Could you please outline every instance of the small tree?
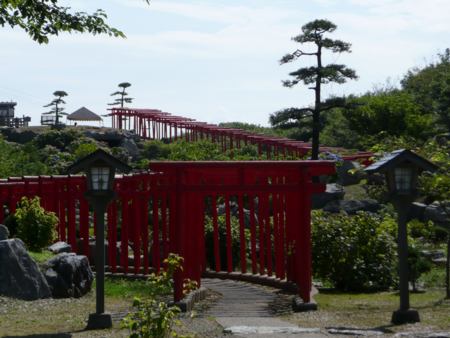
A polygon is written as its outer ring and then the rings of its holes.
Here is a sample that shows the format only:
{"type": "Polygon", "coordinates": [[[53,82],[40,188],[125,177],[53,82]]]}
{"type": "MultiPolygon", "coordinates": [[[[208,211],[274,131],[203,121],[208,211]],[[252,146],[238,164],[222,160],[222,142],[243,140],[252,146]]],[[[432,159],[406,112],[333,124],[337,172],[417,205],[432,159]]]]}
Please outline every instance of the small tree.
{"type": "Polygon", "coordinates": [[[319,149],[320,117],[321,112],[335,108],[344,106],[345,102],[344,98],[331,98],[322,103],[321,98],[321,85],[333,82],[341,84],[346,82],[349,79],[357,79],[355,71],[340,64],[334,64],[322,65],[322,54],[325,49],[329,50],[334,53],[350,52],[351,45],[349,43],[324,37],[325,33],[333,33],[337,27],[333,22],[323,20],[315,20],[306,24],[302,28],[302,34],[291,38],[295,41],[302,44],[311,43],[315,44],[316,48],[315,52],[305,52],[299,49],[282,57],[280,61],[281,64],[289,63],[303,56],[316,56],[316,66],[304,67],[288,74],[294,78],[290,80],[283,81],[283,85],[287,87],[292,87],[301,82],[307,86],[314,85],[308,88],[314,90],[315,94],[315,102],[314,107],[300,108],[290,108],[275,113],[270,116],[270,121],[273,126],[284,128],[299,127],[301,124],[301,120],[307,117],[312,117],[312,159],[318,159],[319,149]]]}
{"type": "Polygon", "coordinates": [[[17,223],[17,237],[23,240],[29,250],[34,251],[40,251],[45,247],[52,243],[52,242],[56,236],[56,226],[58,223],[58,217],[52,212],[48,212],[40,206],[40,199],[37,197],[30,199],[23,197],[14,215],[17,223]]]}
{"type": "Polygon", "coordinates": [[[132,103],[133,98],[127,96],[130,95],[125,91],[126,89],[127,88],[131,86],[131,84],[127,82],[123,82],[118,85],[122,90],[120,91],[116,91],[110,95],[116,97],[113,103],[108,103],[108,105],[113,106],[119,106],[123,108],[125,103],[132,103]]]}
{"type": "Polygon", "coordinates": [[[46,112],[41,115],[51,115],[55,117],[55,120],[54,125],[59,127],[60,123],[60,117],[68,114],[64,112],[65,108],[60,105],[62,105],[66,103],[62,98],[69,95],[64,91],[55,91],[53,94],[56,98],[52,100],[49,104],[43,106],[46,107],[52,107],[50,111],[46,112]]]}

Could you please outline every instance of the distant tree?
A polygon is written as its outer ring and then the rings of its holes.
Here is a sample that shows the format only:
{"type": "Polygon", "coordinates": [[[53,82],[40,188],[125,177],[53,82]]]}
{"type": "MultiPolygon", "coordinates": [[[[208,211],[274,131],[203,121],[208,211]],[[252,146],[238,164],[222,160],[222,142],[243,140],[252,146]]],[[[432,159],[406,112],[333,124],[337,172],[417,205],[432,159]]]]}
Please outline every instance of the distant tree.
{"type": "Polygon", "coordinates": [[[351,131],[355,132],[364,138],[369,142],[388,136],[403,136],[412,137],[418,140],[424,140],[432,134],[433,130],[433,115],[429,113],[425,113],[416,102],[411,94],[401,90],[396,89],[392,90],[370,92],[358,97],[351,97],[347,100],[349,103],[343,113],[348,122],[351,131]]]}
{"type": "Polygon", "coordinates": [[[448,132],[450,129],[450,48],[447,48],[443,54],[438,54],[438,61],[430,64],[423,68],[415,68],[409,71],[401,82],[403,89],[413,97],[418,105],[426,113],[434,113],[436,122],[434,127],[436,132],[448,132]]]}
{"type": "Polygon", "coordinates": [[[66,103],[62,98],[69,95],[64,91],[55,91],[53,94],[56,98],[52,100],[49,104],[42,106],[45,107],[52,107],[50,111],[46,112],[41,115],[53,115],[55,118],[55,126],[59,126],[60,124],[60,117],[68,114],[64,112],[65,108],[60,105],[62,105],[66,103]]]}
{"type": "Polygon", "coordinates": [[[315,52],[305,52],[299,49],[282,57],[280,61],[281,64],[289,63],[303,56],[316,56],[316,65],[308,67],[301,68],[289,74],[294,80],[283,81],[283,85],[287,87],[292,87],[301,82],[305,85],[314,85],[308,88],[314,90],[315,94],[315,103],[313,107],[301,108],[290,108],[275,113],[270,116],[270,122],[275,127],[286,128],[299,127],[303,119],[312,117],[312,159],[318,159],[319,150],[320,116],[322,112],[330,110],[337,107],[341,107],[345,105],[345,98],[331,98],[322,102],[321,99],[321,86],[331,82],[340,83],[344,83],[349,79],[357,79],[355,71],[340,64],[334,64],[322,65],[322,54],[324,50],[329,50],[334,53],[350,52],[351,45],[345,42],[324,37],[324,33],[331,33],[335,31],[337,27],[335,24],[327,20],[315,20],[306,24],[302,28],[302,34],[291,38],[295,41],[302,44],[311,43],[315,44],[316,48],[315,52]]]}
{"type": "Polygon", "coordinates": [[[131,84],[127,82],[123,82],[118,85],[122,90],[121,91],[117,91],[111,94],[111,96],[115,96],[116,97],[113,103],[108,103],[108,105],[113,106],[119,106],[123,108],[125,103],[132,103],[133,98],[127,96],[130,95],[126,92],[126,88],[130,87],[132,85],[131,84]]]}
{"type": "MultiPolygon", "coordinates": [[[[70,7],[58,6],[58,0],[43,0],[39,1],[31,0],[20,1],[14,0],[2,0],[0,3],[0,26],[8,25],[13,28],[17,26],[25,30],[31,38],[41,44],[49,42],[49,36],[57,35],[61,32],[78,32],[82,33],[87,32],[93,34],[106,34],[117,37],[126,37],[123,33],[105,23],[107,16],[103,10],[99,9],[92,14],[88,14],[84,12],[80,12],[70,13],[70,7]]],[[[148,4],[151,0],[145,0],[148,4]]]]}

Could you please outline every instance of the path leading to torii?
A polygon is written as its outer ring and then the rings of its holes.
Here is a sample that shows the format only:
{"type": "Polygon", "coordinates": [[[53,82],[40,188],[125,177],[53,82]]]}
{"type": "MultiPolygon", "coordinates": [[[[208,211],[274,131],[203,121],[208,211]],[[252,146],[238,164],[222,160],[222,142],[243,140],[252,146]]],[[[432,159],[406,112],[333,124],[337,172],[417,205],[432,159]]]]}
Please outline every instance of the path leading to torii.
{"type": "Polygon", "coordinates": [[[259,337],[309,337],[313,338],[326,337],[318,328],[302,328],[276,317],[289,311],[290,302],[287,296],[283,297],[279,295],[272,289],[246,283],[229,280],[209,279],[203,279],[202,285],[223,296],[203,314],[214,318],[224,328],[224,332],[232,334],[237,337],[244,337],[248,338],[259,337]]]}

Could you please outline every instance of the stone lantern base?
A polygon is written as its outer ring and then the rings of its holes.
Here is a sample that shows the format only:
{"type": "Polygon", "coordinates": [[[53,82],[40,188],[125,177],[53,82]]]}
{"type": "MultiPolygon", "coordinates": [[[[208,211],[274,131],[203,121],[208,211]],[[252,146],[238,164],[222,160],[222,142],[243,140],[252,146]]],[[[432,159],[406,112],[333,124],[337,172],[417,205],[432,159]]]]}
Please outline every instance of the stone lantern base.
{"type": "Polygon", "coordinates": [[[417,310],[409,309],[407,310],[398,310],[393,312],[391,322],[396,325],[408,323],[413,323],[420,322],[420,319],[419,314],[417,310]]]}

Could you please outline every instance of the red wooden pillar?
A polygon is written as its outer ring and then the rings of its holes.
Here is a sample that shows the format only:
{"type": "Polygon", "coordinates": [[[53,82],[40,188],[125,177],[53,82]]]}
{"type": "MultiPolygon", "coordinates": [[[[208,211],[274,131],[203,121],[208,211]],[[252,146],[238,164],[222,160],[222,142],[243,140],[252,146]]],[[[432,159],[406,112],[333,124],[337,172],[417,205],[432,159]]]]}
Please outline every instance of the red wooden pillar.
{"type": "Polygon", "coordinates": [[[230,199],[228,194],[226,194],[225,197],[225,201],[226,223],[226,241],[227,263],[227,272],[231,273],[233,271],[232,260],[232,238],[231,225],[230,204],[230,199]]]}
{"type": "MultiPolygon", "coordinates": [[[[185,197],[181,190],[181,173],[176,169],[174,180],[175,178],[175,188],[174,199],[175,205],[174,220],[174,228],[172,232],[170,232],[174,234],[173,238],[171,235],[171,243],[173,243],[174,252],[184,258],[184,249],[185,237],[187,233],[185,226],[185,221],[184,217],[187,212],[185,208],[187,206],[185,202],[185,197]]],[[[183,271],[179,269],[175,272],[174,277],[174,301],[176,302],[182,299],[183,295],[183,281],[184,275],[183,271]]]]}
{"type": "Polygon", "coordinates": [[[107,210],[108,216],[108,229],[107,233],[108,237],[108,264],[110,268],[111,272],[115,273],[117,269],[117,203],[114,199],[109,205],[107,210]]]}
{"type": "Polygon", "coordinates": [[[121,264],[124,273],[128,273],[128,238],[129,216],[129,201],[128,194],[124,194],[122,198],[122,211],[121,234],[121,264]]]}
{"type": "Polygon", "coordinates": [[[255,274],[257,273],[257,268],[256,247],[256,230],[255,213],[255,209],[254,196],[250,194],[249,199],[249,207],[250,217],[251,245],[251,251],[252,269],[252,273],[255,274]]]}
{"type": "Polygon", "coordinates": [[[149,218],[148,211],[149,195],[147,190],[142,194],[142,198],[140,202],[142,212],[141,225],[141,234],[142,238],[143,256],[144,274],[148,274],[149,270],[149,234],[148,230],[149,226],[149,218]]]}
{"type": "Polygon", "coordinates": [[[159,207],[158,205],[159,201],[159,196],[156,191],[153,194],[152,210],[153,220],[153,235],[152,254],[152,258],[153,266],[158,274],[159,273],[160,267],[160,246],[159,237],[160,233],[159,222],[159,213],[158,215],[159,207]]]}
{"type": "Polygon", "coordinates": [[[304,302],[309,302],[310,299],[312,271],[311,262],[311,216],[311,197],[309,189],[309,179],[304,171],[302,174],[302,184],[301,186],[303,191],[299,192],[300,194],[299,203],[300,201],[299,210],[299,230],[297,234],[297,256],[296,254],[297,265],[302,268],[297,270],[298,275],[298,283],[300,296],[304,302]]]}
{"type": "Polygon", "coordinates": [[[245,226],[244,218],[243,203],[244,205],[243,195],[239,193],[238,202],[239,215],[240,233],[240,253],[241,269],[242,273],[247,273],[246,249],[245,226]]]}
{"type": "Polygon", "coordinates": [[[132,202],[133,210],[133,221],[132,226],[134,227],[133,240],[133,245],[134,267],[134,273],[136,274],[140,273],[141,261],[141,224],[142,212],[139,194],[136,190],[134,197],[133,198],[133,204],[132,202]]]}
{"type": "Polygon", "coordinates": [[[213,229],[213,244],[214,248],[215,266],[215,271],[217,272],[221,271],[221,258],[220,254],[219,237],[218,220],[217,209],[217,205],[216,201],[217,197],[218,196],[214,195],[212,197],[212,204],[211,202],[212,207],[213,229]]]}
{"type": "MultiPolygon", "coordinates": [[[[71,194],[73,193],[69,187],[70,194],[69,192],[67,204],[68,212],[68,244],[70,244],[72,248],[76,250],[77,246],[76,235],[76,228],[75,207],[75,200],[73,195],[71,194]]],[[[69,186],[74,183],[69,180],[69,186]]]]}
{"type": "Polygon", "coordinates": [[[80,205],[80,237],[82,238],[82,242],[83,254],[89,257],[89,208],[88,203],[83,197],[79,199],[80,205]]]}

